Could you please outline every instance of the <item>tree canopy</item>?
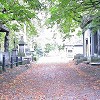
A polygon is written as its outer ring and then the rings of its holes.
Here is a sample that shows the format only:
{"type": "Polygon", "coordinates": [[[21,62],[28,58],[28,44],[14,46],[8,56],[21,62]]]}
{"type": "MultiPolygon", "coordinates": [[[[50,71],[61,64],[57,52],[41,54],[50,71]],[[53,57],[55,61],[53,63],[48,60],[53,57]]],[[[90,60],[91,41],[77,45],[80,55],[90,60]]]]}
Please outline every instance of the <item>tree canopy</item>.
{"type": "MultiPolygon", "coordinates": [[[[0,20],[2,24],[6,24],[9,28],[14,30],[18,30],[18,29],[22,23],[28,22],[27,23],[29,28],[30,25],[31,27],[33,26],[31,22],[31,19],[36,18],[36,10],[37,10],[41,9],[42,5],[38,0],[0,0],[0,20]],[[13,23],[15,21],[18,23],[13,23]]],[[[33,29],[32,27],[31,29],[33,29]]]]}
{"type": "Polygon", "coordinates": [[[27,25],[26,29],[29,33],[30,34],[36,34],[36,29],[34,25],[35,23],[32,22],[32,19],[36,18],[38,19],[36,15],[37,15],[38,12],[42,10],[46,10],[46,14],[47,12],[49,16],[49,19],[46,15],[47,18],[47,22],[46,23],[51,27],[56,24],[58,24],[57,25],[61,32],[66,33],[67,33],[66,36],[70,34],[71,31],[72,33],[75,29],[76,28],[80,26],[83,30],[86,28],[91,28],[94,30],[98,30],[96,29],[100,28],[100,0],[42,0],[44,1],[40,0],[0,0],[0,23],[4,24],[11,30],[16,31],[21,29],[19,28],[23,28],[23,23],[27,25]]]}
{"type": "Polygon", "coordinates": [[[58,27],[59,25],[61,31],[64,33],[69,33],[67,32],[72,31],[76,28],[80,26],[81,26],[82,29],[86,28],[89,24],[89,28],[90,26],[93,27],[95,28],[93,29],[100,27],[100,0],[49,0],[51,1],[50,3],[49,12],[50,10],[50,15],[51,15],[48,21],[49,24],[51,25],[58,24],[58,27]]]}
{"type": "Polygon", "coordinates": [[[5,24],[11,29],[16,30],[20,27],[21,23],[23,23],[27,22],[28,27],[30,26],[32,27],[28,28],[31,32],[31,30],[34,31],[34,30],[36,31],[33,24],[31,23],[31,19],[38,17],[36,15],[37,11],[38,11],[43,8],[46,8],[46,11],[49,7],[48,13],[50,13],[50,16],[48,20],[46,21],[51,25],[58,24],[58,27],[60,27],[60,31],[64,33],[68,33],[71,29],[72,32],[76,28],[81,24],[81,28],[82,28],[86,27],[91,21],[91,25],[94,27],[96,27],[100,26],[99,24],[100,20],[100,0],[49,0],[44,2],[40,2],[40,0],[0,0],[0,19],[1,23],[5,24]],[[12,24],[10,23],[14,21],[17,21],[19,24],[14,23],[12,24]],[[87,23],[84,22],[88,21],[87,22],[87,23]]]}
{"type": "MultiPolygon", "coordinates": [[[[36,14],[38,10],[42,9],[43,5],[42,7],[42,3],[39,2],[39,0],[0,0],[0,24],[3,25],[1,24],[5,25],[9,28],[10,32],[11,33],[12,33],[21,29],[24,28],[24,24],[26,24],[27,27],[26,32],[27,30],[30,35],[34,35],[36,34],[36,30],[34,24],[33,22],[32,24],[32,19],[35,18],[37,18],[36,14]]],[[[4,42],[5,46],[4,47],[6,52],[8,49],[8,34],[7,32],[5,38],[4,42]]],[[[2,35],[0,37],[3,38],[2,35]]]]}

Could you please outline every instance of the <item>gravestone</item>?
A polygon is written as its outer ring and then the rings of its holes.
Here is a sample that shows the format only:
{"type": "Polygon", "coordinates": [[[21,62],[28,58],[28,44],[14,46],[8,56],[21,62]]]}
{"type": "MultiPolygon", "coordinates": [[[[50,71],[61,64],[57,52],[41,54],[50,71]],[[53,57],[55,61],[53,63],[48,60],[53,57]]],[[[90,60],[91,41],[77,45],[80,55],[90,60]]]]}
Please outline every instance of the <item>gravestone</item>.
{"type": "Polygon", "coordinates": [[[25,56],[25,45],[26,45],[24,41],[23,36],[21,36],[21,40],[19,42],[19,51],[18,49],[19,53],[19,56],[25,56]]]}
{"type": "Polygon", "coordinates": [[[3,52],[0,51],[0,66],[2,66],[3,58],[3,52]]]}
{"type": "Polygon", "coordinates": [[[11,56],[10,57],[10,52],[4,52],[4,54],[3,54],[5,57],[5,65],[6,65],[10,64],[10,60],[11,56]]]}
{"type": "Polygon", "coordinates": [[[15,48],[14,48],[11,53],[12,58],[13,56],[13,61],[16,61],[16,57],[18,56],[18,50],[15,48]]]}

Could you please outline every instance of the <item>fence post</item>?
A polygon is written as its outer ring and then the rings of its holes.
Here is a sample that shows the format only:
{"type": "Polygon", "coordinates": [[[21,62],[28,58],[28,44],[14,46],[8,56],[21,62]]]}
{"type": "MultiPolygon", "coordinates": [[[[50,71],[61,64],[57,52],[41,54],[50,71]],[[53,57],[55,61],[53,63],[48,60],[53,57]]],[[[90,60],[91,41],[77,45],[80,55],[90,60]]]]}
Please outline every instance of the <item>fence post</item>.
{"type": "Polygon", "coordinates": [[[16,56],[16,66],[18,66],[18,56],[16,56]]]}
{"type": "Polygon", "coordinates": [[[21,66],[22,64],[22,56],[20,57],[21,61],[21,66]]]}
{"type": "Polygon", "coordinates": [[[6,71],[5,68],[5,55],[3,55],[3,59],[2,70],[5,71],[6,71]]]}
{"type": "Polygon", "coordinates": [[[13,57],[11,55],[11,68],[13,68],[13,57]]]}

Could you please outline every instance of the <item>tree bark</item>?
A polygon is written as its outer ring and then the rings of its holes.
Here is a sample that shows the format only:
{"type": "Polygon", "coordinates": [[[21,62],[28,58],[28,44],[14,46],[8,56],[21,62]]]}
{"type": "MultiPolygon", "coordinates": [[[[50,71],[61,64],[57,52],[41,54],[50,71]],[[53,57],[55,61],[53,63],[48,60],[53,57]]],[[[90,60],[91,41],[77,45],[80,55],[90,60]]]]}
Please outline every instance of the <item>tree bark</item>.
{"type": "Polygon", "coordinates": [[[4,52],[7,52],[9,49],[9,32],[6,32],[4,43],[4,52]]]}

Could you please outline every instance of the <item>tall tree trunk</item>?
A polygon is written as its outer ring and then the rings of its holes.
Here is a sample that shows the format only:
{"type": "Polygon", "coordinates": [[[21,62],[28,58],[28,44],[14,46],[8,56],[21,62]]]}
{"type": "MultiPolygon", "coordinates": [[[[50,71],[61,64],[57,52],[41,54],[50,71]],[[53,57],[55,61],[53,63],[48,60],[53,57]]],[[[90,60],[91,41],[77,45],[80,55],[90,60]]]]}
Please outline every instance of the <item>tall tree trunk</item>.
{"type": "Polygon", "coordinates": [[[9,49],[9,32],[6,32],[4,43],[4,52],[7,52],[9,49]]]}

